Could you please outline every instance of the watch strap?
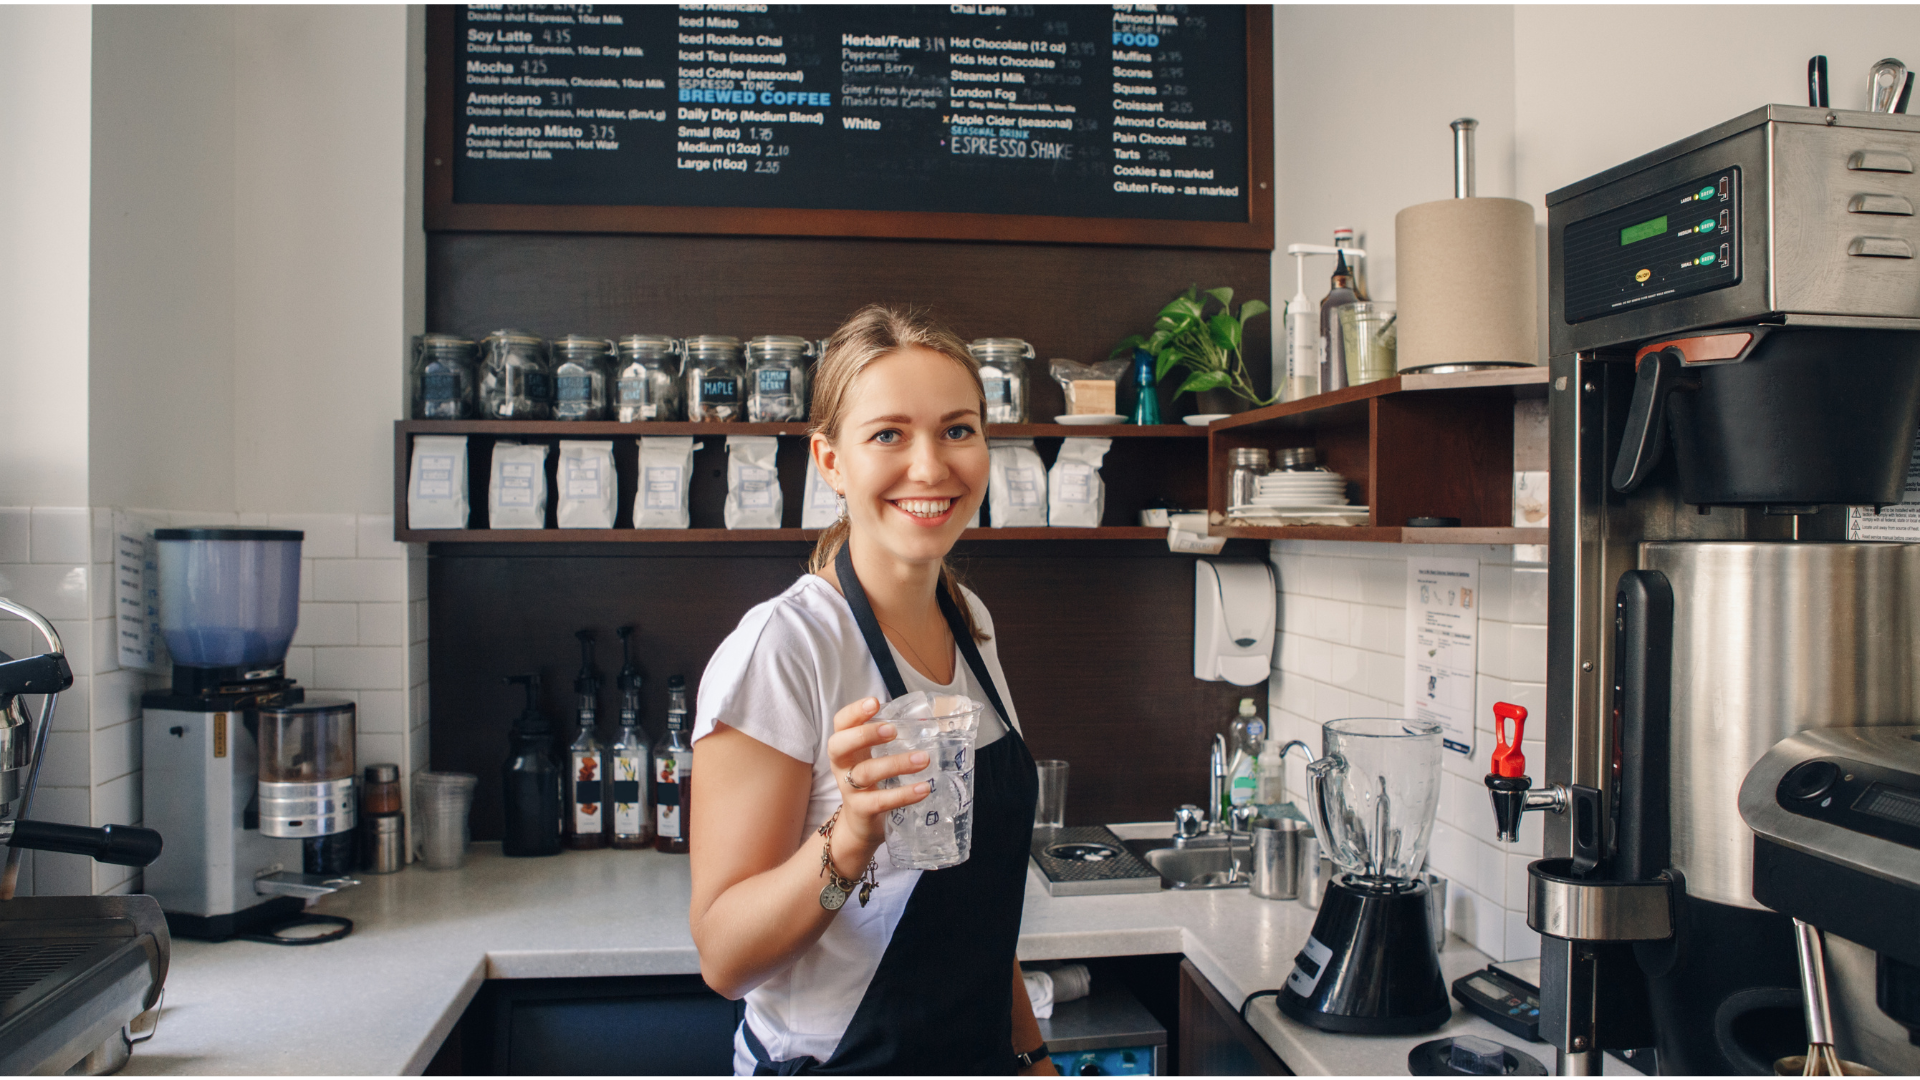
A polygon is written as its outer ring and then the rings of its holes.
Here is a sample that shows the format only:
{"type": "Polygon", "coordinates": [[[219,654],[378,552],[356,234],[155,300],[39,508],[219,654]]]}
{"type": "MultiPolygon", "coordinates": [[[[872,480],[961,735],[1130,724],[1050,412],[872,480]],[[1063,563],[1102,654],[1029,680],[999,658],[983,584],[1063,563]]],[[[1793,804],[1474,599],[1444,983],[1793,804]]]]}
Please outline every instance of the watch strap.
{"type": "Polygon", "coordinates": [[[1036,1048],[1028,1051],[1015,1054],[1015,1059],[1019,1069],[1030,1068],[1049,1057],[1048,1045],[1044,1042],[1036,1048]]]}

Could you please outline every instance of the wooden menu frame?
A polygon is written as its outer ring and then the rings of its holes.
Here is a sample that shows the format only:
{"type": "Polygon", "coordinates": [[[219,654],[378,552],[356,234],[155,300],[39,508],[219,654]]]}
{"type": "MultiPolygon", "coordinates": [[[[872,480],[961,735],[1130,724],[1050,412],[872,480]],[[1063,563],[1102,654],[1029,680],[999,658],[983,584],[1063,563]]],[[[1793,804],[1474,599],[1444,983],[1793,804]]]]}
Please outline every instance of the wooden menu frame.
{"type": "Polygon", "coordinates": [[[1274,249],[1272,7],[1250,3],[1245,9],[1249,220],[1240,222],[923,212],[667,206],[518,205],[453,202],[457,57],[456,12],[452,6],[430,5],[427,11],[427,85],[424,169],[424,224],[428,231],[670,234],[920,239],[1270,250],[1274,249]]]}

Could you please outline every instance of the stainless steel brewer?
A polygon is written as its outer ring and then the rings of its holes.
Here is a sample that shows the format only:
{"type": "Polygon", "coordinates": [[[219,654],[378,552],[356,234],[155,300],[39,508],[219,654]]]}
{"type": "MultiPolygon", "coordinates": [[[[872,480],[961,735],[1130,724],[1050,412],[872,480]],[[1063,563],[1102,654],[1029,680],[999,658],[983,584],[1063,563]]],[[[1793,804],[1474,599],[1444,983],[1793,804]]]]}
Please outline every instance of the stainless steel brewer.
{"type": "Polygon", "coordinates": [[[1920,556],[1912,545],[1846,543],[1846,506],[1898,503],[1920,413],[1920,235],[1911,207],[1919,201],[1920,118],[1770,105],[1549,194],[1552,481],[1546,784],[1490,784],[1503,831],[1525,810],[1547,811],[1546,857],[1530,866],[1529,924],[1542,933],[1542,1035],[1559,1048],[1564,1073],[1599,1072],[1604,1050],[1655,1048],[1662,1073],[1760,1072],[1805,1046],[1791,922],[1754,898],[1754,835],[1741,819],[1737,792],[1748,771],[1774,743],[1800,730],[1914,722],[1920,556]]]}

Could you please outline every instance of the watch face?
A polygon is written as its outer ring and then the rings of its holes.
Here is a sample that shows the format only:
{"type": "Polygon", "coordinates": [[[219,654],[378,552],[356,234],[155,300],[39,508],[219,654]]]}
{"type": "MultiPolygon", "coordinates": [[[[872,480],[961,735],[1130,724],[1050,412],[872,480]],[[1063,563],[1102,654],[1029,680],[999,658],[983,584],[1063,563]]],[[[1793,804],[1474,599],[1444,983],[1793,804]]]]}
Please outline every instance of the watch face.
{"type": "Polygon", "coordinates": [[[821,890],[819,901],[823,908],[830,911],[835,911],[840,909],[849,897],[848,890],[842,889],[837,883],[831,882],[821,890]]]}

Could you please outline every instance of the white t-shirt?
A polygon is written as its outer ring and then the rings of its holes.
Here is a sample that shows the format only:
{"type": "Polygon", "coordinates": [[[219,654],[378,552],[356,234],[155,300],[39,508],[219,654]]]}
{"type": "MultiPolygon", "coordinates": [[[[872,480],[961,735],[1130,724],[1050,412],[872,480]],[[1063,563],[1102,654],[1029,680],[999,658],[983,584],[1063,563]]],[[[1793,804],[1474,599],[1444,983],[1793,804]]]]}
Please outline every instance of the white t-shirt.
{"type": "MultiPolygon", "coordinates": [[[[693,738],[696,743],[722,723],[812,767],[812,788],[805,821],[809,836],[839,807],[842,798],[826,748],[835,712],[868,695],[886,701],[890,696],[845,598],[823,578],[807,573],[780,595],[751,609],[710,659],[699,686],[693,738]]],[[[843,907],[813,946],[789,967],[746,994],[747,1020],[774,1061],[808,1057],[824,1062],[832,1055],[864,995],[921,872],[893,867],[884,844],[876,855],[878,887],[865,908],[853,900],[843,907]]],[[[987,704],[975,746],[984,747],[1004,736],[1006,729],[956,646],[953,682],[942,686],[923,676],[889,643],[906,689],[959,694],[987,704]]],[[[1005,696],[1005,677],[992,639],[979,645],[985,666],[1005,696]]],[[[992,635],[992,621],[984,605],[969,591],[963,590],[977,626],[992,635]]],[[[754,1061],[737,1035],[734,1064],[738,1073],[751,1073],[754,1061]]],[[[1009,720],[1018,730],[1017,711],[1008,700],[1009,720]]]]}

